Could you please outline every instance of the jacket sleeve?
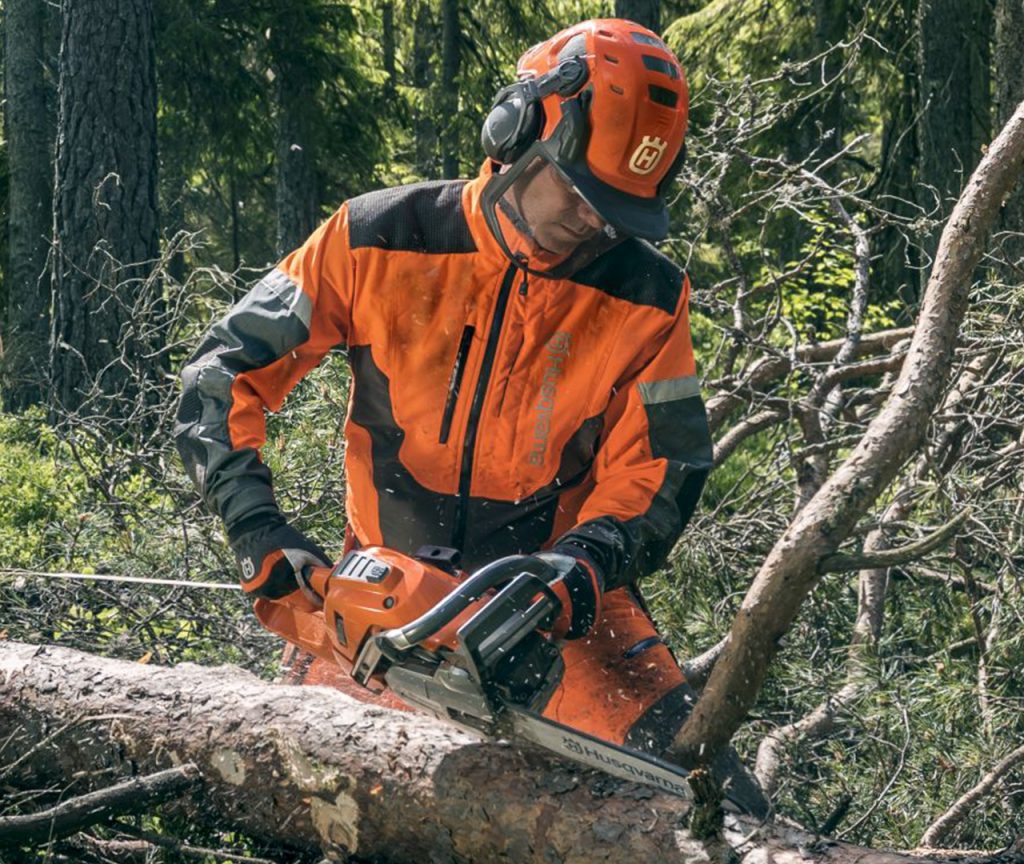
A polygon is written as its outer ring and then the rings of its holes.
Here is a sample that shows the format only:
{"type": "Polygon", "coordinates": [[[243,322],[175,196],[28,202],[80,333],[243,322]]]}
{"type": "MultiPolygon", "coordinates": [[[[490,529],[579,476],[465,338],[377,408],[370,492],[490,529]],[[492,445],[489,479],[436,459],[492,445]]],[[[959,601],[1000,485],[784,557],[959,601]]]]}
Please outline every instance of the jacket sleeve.
{"type": "Polygon", "coordinates": [[[266,275],[223,318],[214,323],[181,374],[183,388],[174,434],[185,467],[209,507],[222,518],[230,534],[239,524],[278,514],[272,489],[270,472],[260,459],[259,450],[266,438],[265,410],[277,411],[300,378],[315,366],[332,347],[345,344],[349,332],[353,287],[353,266],[349,250],[347,206],[343,206],[300,247],[266,275]]]}
{"type": "Polygon", "coordinates": [[[581,509],[576,526],[557,540],[554,548],[587,558],[601,575],[605,591],[627,584],[661,567],[695,509],[712,462],[712,444],[693,355],[688,316],[689,283],[686,277],[674,318],[654,354],[618,386],[606,414],[606,431],[595,458],[595,486],[581,509]]]}

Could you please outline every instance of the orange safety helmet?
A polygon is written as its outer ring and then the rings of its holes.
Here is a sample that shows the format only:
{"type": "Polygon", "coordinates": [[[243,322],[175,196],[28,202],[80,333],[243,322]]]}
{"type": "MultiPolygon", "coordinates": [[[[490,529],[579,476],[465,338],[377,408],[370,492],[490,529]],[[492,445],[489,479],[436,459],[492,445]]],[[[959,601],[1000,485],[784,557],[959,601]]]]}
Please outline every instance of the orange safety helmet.
{"type": "Polygon", "coordinates": [[[517,64],[518,81],[500,91],[482,129],[482,143],[490,158],[510,168],[499,175],[506,190],[526,165],[538,156],[550,162],[616,234],[661,240],[669,231],[664,192],[681,167],[688,116],[688,87],[679,61],[655,33],[625,19],[599,19],[582,22],[527,50],[517,64]]]}

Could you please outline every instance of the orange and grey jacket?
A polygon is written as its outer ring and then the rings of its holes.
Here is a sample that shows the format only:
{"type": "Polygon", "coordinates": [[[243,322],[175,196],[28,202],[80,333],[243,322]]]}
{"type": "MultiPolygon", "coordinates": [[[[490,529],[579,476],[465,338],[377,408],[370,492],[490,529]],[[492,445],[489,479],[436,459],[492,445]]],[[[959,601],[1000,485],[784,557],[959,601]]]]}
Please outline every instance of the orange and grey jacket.
{"type": "MultiPolygon", "coordinates": [[[[372,192],[349,201],[215,324],[184,371],[176,438],[185,465],[208,503],[230,530],[277,512],[269,473],[258,452],[265,439],[265,409],[278,410],[290,389],[334,347],[345,347],[354,380],[345,434],[348,520],[357,541],[412,553],[425,543],[461,549],[467,570],[504,555],[568,545],[596,567],[608,590],[661,567],[697,503],[711,460],[711,443],[694,364],[687,313],[689,282],[675,265],[643,241],[627,240],[567,279],[529,278],[506,259],[485,224],[479,195],[491,172],[487,164],[476,180],[424,183],[372,192]]],[[[266,586],[271,597],[295,588],[266,586]]]]}

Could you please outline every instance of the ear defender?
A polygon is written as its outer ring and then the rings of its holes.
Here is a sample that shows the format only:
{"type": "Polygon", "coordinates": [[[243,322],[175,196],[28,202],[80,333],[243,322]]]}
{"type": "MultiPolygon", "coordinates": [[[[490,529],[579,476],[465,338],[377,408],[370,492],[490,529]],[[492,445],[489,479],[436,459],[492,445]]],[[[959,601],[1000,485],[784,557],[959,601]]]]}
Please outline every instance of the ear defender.
{"type": "MultiPolygon", "coordinates": [[[[582,135],[577,131],[573,138],[585,138],[586,125],[582,115],[584,106],[568,98],[579,92],[588,79],[588,68],[583,57],[573,56],[563,61],[554,69],[538,78],[516,82],[500,90],[481,129],[481,142],[487,156],[502,164],[510,164],[520,157],[541,134],[544,120],[543,99],[556,92],[567,100],[562,103],[563,114],[574,109],[580,114],[569,125],[585,130],[582,135]]],[[[577,156],[580,151],[577,141],[574,145],[577,156]]]]}

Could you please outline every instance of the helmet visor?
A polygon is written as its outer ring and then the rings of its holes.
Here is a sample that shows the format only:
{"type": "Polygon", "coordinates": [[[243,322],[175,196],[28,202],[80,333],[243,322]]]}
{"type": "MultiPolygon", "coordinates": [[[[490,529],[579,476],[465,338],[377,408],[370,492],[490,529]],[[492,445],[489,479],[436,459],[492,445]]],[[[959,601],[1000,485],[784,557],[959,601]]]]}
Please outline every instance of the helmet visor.
{"type": "Polygon", "coordinates": [[[492,176],[484,193],[483,203],[488,224],[505,253],[514,262],[535,275],[557,278],[571,275],[623,240],[623,235],[604,219],[565,172],[547,155],[543,147],[535,144],[505,172],[492,176]]]}

